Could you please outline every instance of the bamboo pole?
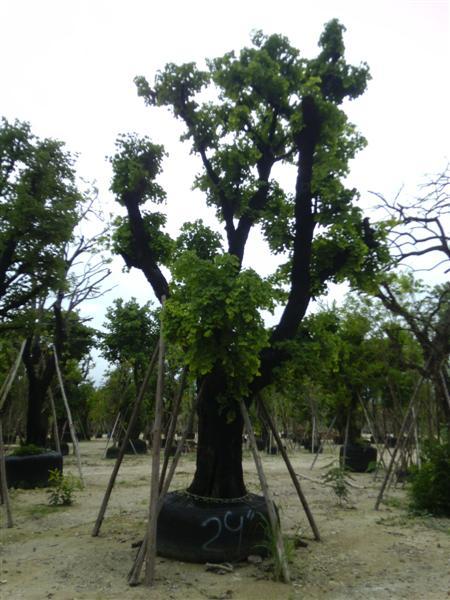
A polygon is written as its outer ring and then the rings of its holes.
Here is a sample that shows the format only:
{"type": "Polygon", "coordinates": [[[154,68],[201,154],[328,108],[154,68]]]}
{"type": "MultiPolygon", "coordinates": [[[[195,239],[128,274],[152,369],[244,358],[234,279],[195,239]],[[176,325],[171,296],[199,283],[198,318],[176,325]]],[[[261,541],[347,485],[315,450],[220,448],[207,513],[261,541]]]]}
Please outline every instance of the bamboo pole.
{"type": "Polygon", "coordinates": [[[0,477],[1,493],[3,502],[5,506],[7,528],[12,528],[14,524],[13,521],[8,490],[6,474],[5,452],[4,445],[3,434],[2,419],[0,414],[0,477]]]}
{"type": "Polygon", "coordinates": [[[153,353],[146,372],[129,421],[128,426],[117,457],[100,509],[98,516],[91,535],[95,537],[99,533],[106,510],[119,469],[124,456],[127,443],[138,416],[140,407],[149,383],[150,377],[153,371],[157,356],[158,347],[156,347],[153,353]]]}
{"type": "Polygon", "coordinates": [[[321,540],[319,531],[304,494],[290,460],[279,436],[272,418],[265,405],[262,398],[259,395],[258,401],[262,415],[266,421],[274,435],[277,444],[280,452],[283,458],[299,498],[307,517],[316,541],[320,541],[321,540]]]}
{"type": "Polygon", "coordinates": [[[417,395],[424,380],[424,376],[421,376],[418,381],[415,387],[399,432],[396,445],[391,456],[387,471],[375,503],[375,510],[378,510],[387,484],[390,478],[394,464],[396,456],[400,446],[402,445],[403,435],[406,428],[409,415],[413,407],[417,395]]]}
{"type": "Polygon", "coordinates": [[[69,428],[77,460],[78,467],[81,483],[84,487],[84,480],[82,472],[81,464],[81,460],[78,442],[67,397],[65,391],[63,380],[59,365],[59,362],[55,345],[53,345],[53,349],[57,374],[62,395],[67,415],[68,422],[69,424],[69,428]]]}
{"type": "Polygon", "coordinates": [[[53,419],[53,424],[54,438],[56,450],[58,453],[62,454],[61,449],[60,441],[59,437],[57,420],[56,411],[53,394],[51,389],[50,387],[48,391],[49,395],[50,403],[52,411],[53,419]]]}
{"type": "Polygon", "coordinates": [[[412,407],[412,415],[414,427],[414,435],[416,450],[416,460],[417,466],[420,470],[421,466],[420,445],[419,441],[418,428],[418,421],[415,409],[416,408],[412,407]]]}
{"type": "MultiPolygon", "coordinates": [[[[145,584],[149,586],[153,585],[155,573],[156,555],[157,513],[157,508],[159,493],[160,453],[163,400],[164,372],[164,367],[165,345],[164,341],[162,323],[160,329],[160,334],[158,364],[158,372],[155,403],[155,416],[152,434],[152,469],[148,524],[148,539],[145,558],[145,584]]],[[[163,306],[165,298],[163,296],[162,301],[163,306]]]]}
{"type": "Polygon", "coordinates": [[[11,387],[15,379],[18,370],[20,365],[26,342],[24,339],[15,362],[3,384],[1,389],[0,396],[0,413],[2,410],[5,402],[11,387]]]}
{"type": "MultiPolygon", "coordinates": [[[[180,457],[188,435],[192,428],[196,409],[202,393],[202,388],[196,398],[193,402],[187,425],[180,440],[177,442],[177,448],[168,472],[163,482],[158,502],[156,519],[158,517],[165,497],[169,489],[172,480],[180,457]]],[[[140,574],[146,553],[148,544],[148,531],[145,532],[144,538],[128,576],[129,586],[138,586],[140,574]]]]}
{"type": "Polygon", "coordinates": [[[109,436],[107,436],[107,440],[103,458],[107,458],[107,452],[111,439],[112,439],[114,443],[114,437],[118,423],[121,417],[121,415],[120,411],[119,411],[115,420],[113,427],[109,436]]]}
{"type": "Polygon", "coordinates": [[[164,459],[160,477],[160,492],[164,481],[169,461],[172,446],[176,429],[177,421],[181,404],[181,402],[187,379],[188,368],[184,367],[180,380],[180,381],[175,399],[170,422],[165,442],[164,455],[164,459]]]}
{"type": "Polygon", "coordinates": [[[450,397],[449,390],[448,390],[445,378],[443,369],[440,370],[440,375],[442,386],[447,403],[450,409],[450,397]]]}
{"type": "Polygon", "coordinates": [[[290,583],[290,575],[284,549],[284,545],[281,533],[281,530],[276,513],[275,508],[263,469],[261,460],[257,448],[256,441],[248,412],[243,400],[239,399],[240,408],[244,421],[245,426],[247,430],[254,459],[267,507],[272,533],[275,539],[276,550],[281,567],[283,578],[285,583],[290,583]]]}
{"type": "Polygon", "coordinates": [[[325,440],[327,439],[330,432],[333,427],[337,417],[335,415],[325,435],[325,438],[320,440],[320,443],[318,447],[317,451],[310,467],[310,470],[312,470],[324,445],[325,440]]]}

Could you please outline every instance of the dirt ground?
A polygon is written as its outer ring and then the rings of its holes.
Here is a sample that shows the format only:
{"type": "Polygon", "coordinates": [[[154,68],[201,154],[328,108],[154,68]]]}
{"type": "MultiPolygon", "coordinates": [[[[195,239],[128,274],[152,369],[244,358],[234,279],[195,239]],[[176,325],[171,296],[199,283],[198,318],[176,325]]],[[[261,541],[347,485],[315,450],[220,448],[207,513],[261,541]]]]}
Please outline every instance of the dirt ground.
{"type": "MultiPolygon", "coordinates": [[[[406,494],[404,489],[392,490],[378,512],[373,507],[380,483],[368,474],[354,474],[350,505],[345,508],[339,507],[331,489],[313,481],[302,479],[302,485],[322,537],[321,543],[314,540],[308,523],[281,457],[263,455],[263,463],[281,515],[283,533],[293,540],[298,535],[308,546],[289,550],[292,581],[289,585],[273,581],[271,560],[267,559],[260,564],[234,564],[232,573],[222,574],[207,571],[205,565],[185,563],[157,558],[155,586],[151,588],[127,586],[127,574],[136,552],[132,545],[143,538],[149,495],[150,455],[127,456],[121,468],[99,537],[93,538],[91,533],[114,462],[102,458],[105,440],[80,443],[86,488],[75,495],[75,503],[69,507],[50,507],[46,490],[12,490],[11,497],[15,527],[6,530],[2,511],[0,600],[104,600],[108,599],[193,600],[274,600],[330,598],[337,599],[393,599],[402,598],[426,600],[450,598],[450,520],[408,516],[406,509],[406,494]]],[[[337,451],[330,446],[326,448],[311,472],[311,455],[302,449],[290,453],[296,472],[318,481],[324,473],[323,467],[334,459],[337,451]]],[[[171,489],[181,489],[189,485],[195,464],[195,454],[187,454],[181,460],[171,489]]],[[[252,456],[246,452],[244,466],[249,491],[260,492],[252,456]]],[[[75,457],[65,457],[65,471],[77,475],[75,457]]]]}

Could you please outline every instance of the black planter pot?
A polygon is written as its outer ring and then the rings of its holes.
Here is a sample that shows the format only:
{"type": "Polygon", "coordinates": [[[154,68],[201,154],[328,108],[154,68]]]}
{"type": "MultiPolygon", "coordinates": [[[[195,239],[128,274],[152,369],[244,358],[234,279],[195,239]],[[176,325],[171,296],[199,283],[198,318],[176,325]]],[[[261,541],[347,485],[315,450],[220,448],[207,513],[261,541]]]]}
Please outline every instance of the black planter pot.
{"type": "Polygon", "coordinates": [[[63,459],[61,454],[51,451],[42,454],[23,456],[8,456],[5,458],[6,468],[6,474],[8,487],[25,488],[45,487],[48,485],[49,471],[56,469],[62,473],[63,469],[63,459]]]}
{"type": "MultiPolygon", "coordinates": [[[[65,456],[69,454],[70,450],[69,444],[66,442],[60,442],[61,455],[65,456]]],[[[48,443],[48,448],[54,452],[56,452],[56,445],[52,442],[48,443]]]]}
{"type": "Polygon", "coordinates": [[[201,563],[210,562],[214,563],[244,560],[251,554],[258,554],[263,556],[267,554],[267,541],[266,534],[268,519],[267,508],[263,497],[251,494],[239,499],[227,500],[200,498],[179,490],[166,495],[158,520],[157,531],[157,551],[160,556],[188,562],[201,563]]]}
{"type": "Polygon", "coordinates": [[[118,458],[117,457],[119,453],[119,447],[115,446],[109,446],[107,449],[105,458],[109,459],[116,458],[118,458]]]}
{"type": "MultiPolygon", "coordinates": [[[[367,471],[370,463],[376,462],[377,458],[377,449],[369,445],[348,444],[345,455],[345,466],[352,471],[362,473],[367,471]]],[[[340,462],[343,466],[344,447],[343,445],[340,449],[340,462]]]]}
{"type": "Polygon", "coordinates": [[[138,438],[137,439],[129,440],[126,447],[125,452],[127,454],[134,454],[135,452],[138,454],[143,454],[147,453],[147,443],[143,440],[142,440],[138,438]],[[134,445],[134,450],[133,448],[134,445]]]}
{"type": "Polygon", "coordinates": [[[261,438],[256,438],[256,443],[258,451],[264,451],[266,447],[265,441],[261,438]]]}

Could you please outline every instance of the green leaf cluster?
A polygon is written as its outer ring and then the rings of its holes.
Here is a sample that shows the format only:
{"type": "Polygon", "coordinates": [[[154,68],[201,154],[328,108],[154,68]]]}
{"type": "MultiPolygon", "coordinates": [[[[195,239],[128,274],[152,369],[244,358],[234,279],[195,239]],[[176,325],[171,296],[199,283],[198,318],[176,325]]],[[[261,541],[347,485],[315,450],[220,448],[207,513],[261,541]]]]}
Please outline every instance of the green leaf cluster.
{"type": "Polygon", "coordinates": [[[124,195],[131,194],[139,198],[139,202],[152,201],[158,203],[164,202],[166,195],[161,186],[155,182],[155,178],[161,171],[163,158],[165,154],[163,146],[152,143],[148,137],[139,137],[135,134],[120,135],[116,143],[117,153],[110,159],[113,169],[113,178],[111,186],[111,190],[116,196],[119,203],[124,204],[124,195]]]}
{"type": "Polygon", "coordinates": [[[2,117],[0,124],[0,316],[6,317],[26,305],[38,295],[57,288],[64,274],[63,246],[71,239],[74,228],[79,218],[77,207],[83,198],[75,185],[74,159],[65,149],[61,142],[50,139],[40,139],[33,135],[28,123],[17,121],[11,123],[2,117]]]}
{"type": "Polygon", "coordinates": [[[250,381],[258,374],[260,350],[268,344],[268,335],[259,310],[272,308],[271,287],[251,269],[240,271],[236,258],[229,255],[220,255],[211,260],[200,259],[193,251],[183,253],[174,266],[174,278],[169,299],[165,303],[163,313],[163,329],[168,342],[182,349],[185,362],[189,367],[192,376],[201,376],[211,372],[214,367],[219,366],[227,380],[228,396],[234,393],[245,394],[250,381]]]}

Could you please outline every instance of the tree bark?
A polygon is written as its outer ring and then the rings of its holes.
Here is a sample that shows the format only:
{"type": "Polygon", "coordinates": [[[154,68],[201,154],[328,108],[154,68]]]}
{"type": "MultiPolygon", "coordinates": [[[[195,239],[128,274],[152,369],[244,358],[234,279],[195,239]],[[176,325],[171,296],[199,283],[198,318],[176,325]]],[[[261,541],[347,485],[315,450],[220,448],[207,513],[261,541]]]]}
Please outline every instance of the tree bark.
{"type": "Polygon", "coordinates": [[[198,409],[198,438],[196,470],[193,481],[187,491],[200,496],[216,498],[236,498],[244,496],[247,492],[244,482],[242,464],[242,447],[243,421],[238,404],[234,400],[223,396],[223,375],[217,370],[207,376],[203,386],[203,390],[198,409]]]}

